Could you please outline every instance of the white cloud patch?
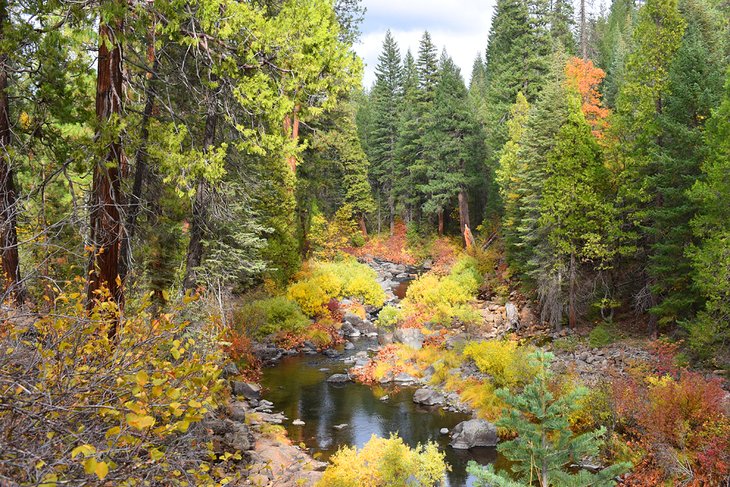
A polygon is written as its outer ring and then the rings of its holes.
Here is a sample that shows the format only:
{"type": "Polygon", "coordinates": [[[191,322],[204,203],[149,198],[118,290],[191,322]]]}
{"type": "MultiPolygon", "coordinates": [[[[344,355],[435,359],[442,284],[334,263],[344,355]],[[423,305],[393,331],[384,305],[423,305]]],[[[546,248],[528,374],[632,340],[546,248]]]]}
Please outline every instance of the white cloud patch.
{"type": "Polygon", "coordinates": [[[473,0],[440,1],[432,0],[364,0],[363,3],[368,9],[363,27],[363,34],[360,44],[355,47],[357,52],[365,61],[364,85],[369,88],[375,80],[374,71],[386,32],[390,28],[403,56],[408,49],[417,57],[418,43],[424,31],[428,30],[439,51],[444,48],[462,70],[462,76],[468,82],[474,60],[478,54],[483,54],[486,48],[491,18],[496,0],[479,1],[473,0]]]}

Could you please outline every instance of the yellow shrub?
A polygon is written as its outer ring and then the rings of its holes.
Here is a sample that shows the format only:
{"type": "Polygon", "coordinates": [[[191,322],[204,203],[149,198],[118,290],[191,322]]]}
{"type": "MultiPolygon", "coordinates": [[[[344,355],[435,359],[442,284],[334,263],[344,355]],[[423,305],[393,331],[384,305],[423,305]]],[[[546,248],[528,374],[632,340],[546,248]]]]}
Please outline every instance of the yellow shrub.
{"type": "Polygon", "coordinates": [[[409,287],[403,305],[404,313],[406,317],[420,314],[424,315],[424,319],[434,321],[441,324],[450,324],[454,319],[469,323],[475,322],[480,319],[480,315],[474,311],[471,305],[479,285],[479,275],[476,269],[476,260],[466,255],[459,258],[447,276],[440,276],[433,272],[428,273],[415,280],[409,287]]]}
{"type": "Polygon", "coordinates": [[[150,303],[144,303],[136,310],[130,302],[125,318],[117,327],[115,339],[108,338],[109,327],[118,312],[112,303],[102,303],[89,315],[85,309],[83,293],[61,294],[53,304],[53,313],[36,321],[30,334],[27,321],[5,321],[0,336],[0,383],[14,386],[4,388],[0,416],[0,435],[3,439],[3,456],[14,460],[1,466],[5,474],[22,484],[125,485],[124,479],[146,479],[152,484],[179,485],[194,483],[200,485],[216,485],[208,459],[215,462],[224,458],[208,451],[202,428],[189,428],[222,403],[223,381],[218,379],[222,360],[216,330],[208,325],[191,326],[179,318],[184,310],[178,308],[154,318],[147,311],[150,303]]]}
{"type": "Polygon", "coordinates": [[[466,382],[460,395],[460,399],[474,408],[476,413],[479,418],[494,421],[498,420],[502,415],[503,410],[506,406],[503,400],[496,395],[494,385],[488,382],[484,383],[473,379],[466,382]]]}
{"type": "Polygon", "coordinates": [[[359,299],[365,304],[381,307],[385,300],[385,293],[376,280],[377,276],[375,272],[367,266],[359,263],[354,259],[344,259],[336,262],[311,262],[307,270],[301,273],[299,280],[290,285],[287,292],[288,297],[299,304],[303,311],[310,316],[317,316],[325,313],[325,308],[331,299],[340,299],[346,297],[351,297],[359,299]]]}
{"type": "Polygon", "coordinates": [[[361,449],[346,447],[339,450],[331,459],[332,463],[326,470],[317,487],[384,487],[414,485],[427,486],[440,485],[443,481],[448,467],[444,460],[444,454],[439,451],[435,442],[410,448],[394,433],[387,439],[374,436],[361,449]]]}
{"type": "Polygon", "coordinates": [[[519,347],[517,342],[506,340],[469,342],[464,349],[464,356],[473,360],[480,371],[490,375],[497,388],[505,387],[509,388],[529,382],[536,373],[534,367],[530,366],[527,357],[531,351],[531,347],[519,347]]]}

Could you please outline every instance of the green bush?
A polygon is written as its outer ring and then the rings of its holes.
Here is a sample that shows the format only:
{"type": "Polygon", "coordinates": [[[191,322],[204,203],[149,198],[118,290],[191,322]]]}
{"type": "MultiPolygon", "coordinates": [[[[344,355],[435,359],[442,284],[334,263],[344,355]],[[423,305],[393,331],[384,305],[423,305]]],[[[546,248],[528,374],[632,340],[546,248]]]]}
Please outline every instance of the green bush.
{"type": "Polygon", "coordinates": [[[448,467],[444,460],[444,454],[439,451],[435,442],[410,448],[397,435],[393,434],[387,439],[373,436],[360,451],[354,447],[343,447],[332,457],[330,465],[317,485],[319,487],[366,487],[419,486],[428,487],[442,484],[448,467]]]}
{"type": "Polygon", "coordinates": [[[253,338],[260,339],[272,334],[283,332],[301,332],[306,329],[310,322],[297,304],[284,297],[274,297],[249,303],[240,308],[235,314],[236,323],[244,329],[253,338]]]}
{"type": "Polygon", "coordinates": [[[298,304],[304,312],[310,316],[316,316],[325,314],[327,305],[331,299],[338,299],[349,297],[361,300],[363,304],[382,306],[385,300],[385,293],[376,280],[377,274],[371,268],[352,259],[331,262],[312,262],[298,280],[288,287],[287,296],[298,304]]]}
{"type": "Polygon", "coordinates": [[[377,321],[376,323],[379,327],[390,330],[394,329],[401,316],[401,310],[393,306],[387,305],[379,312],[377,321]]]}
{"type": "Polygon", "coordinates": [[[606,346],[618,340],[620,336],[614,325],[609,322],[603,322],[595,327],[590,333],[588,339],[590,347],[596,348],[606,346]]]}

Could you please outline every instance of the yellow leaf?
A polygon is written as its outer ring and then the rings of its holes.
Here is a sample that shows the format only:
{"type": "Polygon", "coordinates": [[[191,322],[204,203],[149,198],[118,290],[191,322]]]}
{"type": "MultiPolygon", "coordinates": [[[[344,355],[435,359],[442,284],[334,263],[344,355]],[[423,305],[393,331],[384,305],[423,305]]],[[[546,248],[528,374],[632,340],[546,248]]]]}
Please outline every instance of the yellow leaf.
{"type": "Polygon", "coordinates": [[[108,474],[109,468],[106,462],[98,462],[95,467],[94,472],[100,480],[103,480],[108,474]]]}
{"type": "Polygon", "coordinates": [[[202,407],[202,404],[199,402],[195,400],[191,399],[188,403],[188,405],[192,408],[197,408],[195,409],[202,407]]]}
{"type": "Polygon", "coordinates": [[[150,450],[150,456],[152,460],[156,461],[164,457],[165,453],[161,451],[158,449],[154,448],[150,450]]]}
{"type": "Polygon", "coordinates": [[[153,426],[155,423],[155,418],[151,416],[147,415],[139,415],[132,413],[126,414],[126,419],[128,424],[136,429],[141,430],[153,426]]]}
{"type": "Polygon", "coordinates": [[[91,458],[86,459],[83,465],[84,465],[84,469],[87,474],[91,474],[95,472],[98,461],[93,457],[89,457],[91,458]]]}
{"type": "Polygon", "coordinates": [[[184,432],[183,433],[187,431],[191,423],[187,420],[182,420],[177,423],[177,428],[180,432],[184,432]]]}
{"type": "Polygon", "coordinates": [[[172,348],[170,352],[174,359],[179,359],[181,355],[180,351],[176,348],[172,348]]]}
{"type": "Polygon", "coordinates": [[[106,432],[105,436],[106,438],[110,438],[112,436],[116,435],[120,433],[121,429],[119,426],[116,426],[111,428],[106,432]]]}
{"type": "Polygon", "coordinates": [[[146,371],[140,370],[135,376],[136,381],[138,385],[143,387],[144,386],[148,383],[149,379],[149,377],[146,371]]]}
{"type": "Polygon", "coordinates": [[[76,457],[77,455],[82,454],[85,458],[96,453],[96,449],[93,445],[85,444],[77,447],[73,449],[71,453],[72,459],[76,457]]]}

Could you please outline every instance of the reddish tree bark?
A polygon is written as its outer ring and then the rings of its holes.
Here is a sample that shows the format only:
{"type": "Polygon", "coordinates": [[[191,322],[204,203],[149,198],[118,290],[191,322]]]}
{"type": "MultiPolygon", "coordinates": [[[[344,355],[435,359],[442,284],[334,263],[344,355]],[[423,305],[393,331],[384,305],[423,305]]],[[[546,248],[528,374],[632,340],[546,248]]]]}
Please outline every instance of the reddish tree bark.
{"type": "Polygon", "coordinates": [[[359,224],[360,230],[363,236],[363,237],[367,238],[368,235],[366,223],[364,214],[361,214],[359,220],[359,224]]]}
{"type": "Polygon", "coordinates": [[[468,197],[466,193],[466,190],[462,188],[458,194],[458,202],[460,225],[460,233],[465,236],[465,244],[467,247],[471,243],[466,240],[466,235],[465,231],[468,226],[470,226],[470,219],[469,212],[468,197]]]}
{"type": "MultiPolygon", "coordinates": [[[[298,139],[299,129],[300,122],[298,116],[299,107],[297,106],[294,111],[292,115],[285,118],[284,123],[284,130],[286,134],[288,134],[291,139],[296,141],[298,139]]],[[[297,163],[296,156],[290,155],[287,160],[290,169],[292,173],[296,174],[297,167],[297,163]]]]}
{"type": "MultiPolygon", "coordinates": [[[[123,157],[121,138],[115,134],[104,149],[105,155],[94,165],[93,183],[90,198],[90,244],[92,253],[89,265],[87,305],[91,310],[101,298],[115,301],[121,310],[123,303],[123,289],[119,275],[119,266],[120,244],[122,237],[122,227],[120,211],[121,195],[120,172],[123,165],[123,157]],[[109,290],[108,299],[98,292],[103,289],[109,290]]],[[[122,116],[122,52],[121,41],[116,35],[121,32],[123,24],[120,19],[113,26],[101,22],[99,29],[99,44],[96,95],[96,114],[98,122],[102,127],[115,117],[122,116]]],[[[118,318],[109,331],[110,336],[115,336],[118,318]]],[[[106,141],[102,128],[96,137],[106,141]]]]}
{"type": "MultiPolygon", "coordinates": [[[[0,257],[2,261],[2,269],[4,281],[4,292],[11,294],[17,305],[22,305],[25,297],[24,289],[21,278],[16,225],[17,217],[17,191],[15,185],[13,171],[7,157],[7,152],[11,143],[8,88],[7,55],[3,54],[0,57],[0,257]]],[[[0,3],[0,41],[4,40],[7,17],[7,2],[3,0],[0,3]]]]}
{"type": "Polygon", "coordinates": [[[444,214],[443,210],[442,210],[438,212],[438,234],[439,236],[443,236],[444,232],[444,214]]]}

